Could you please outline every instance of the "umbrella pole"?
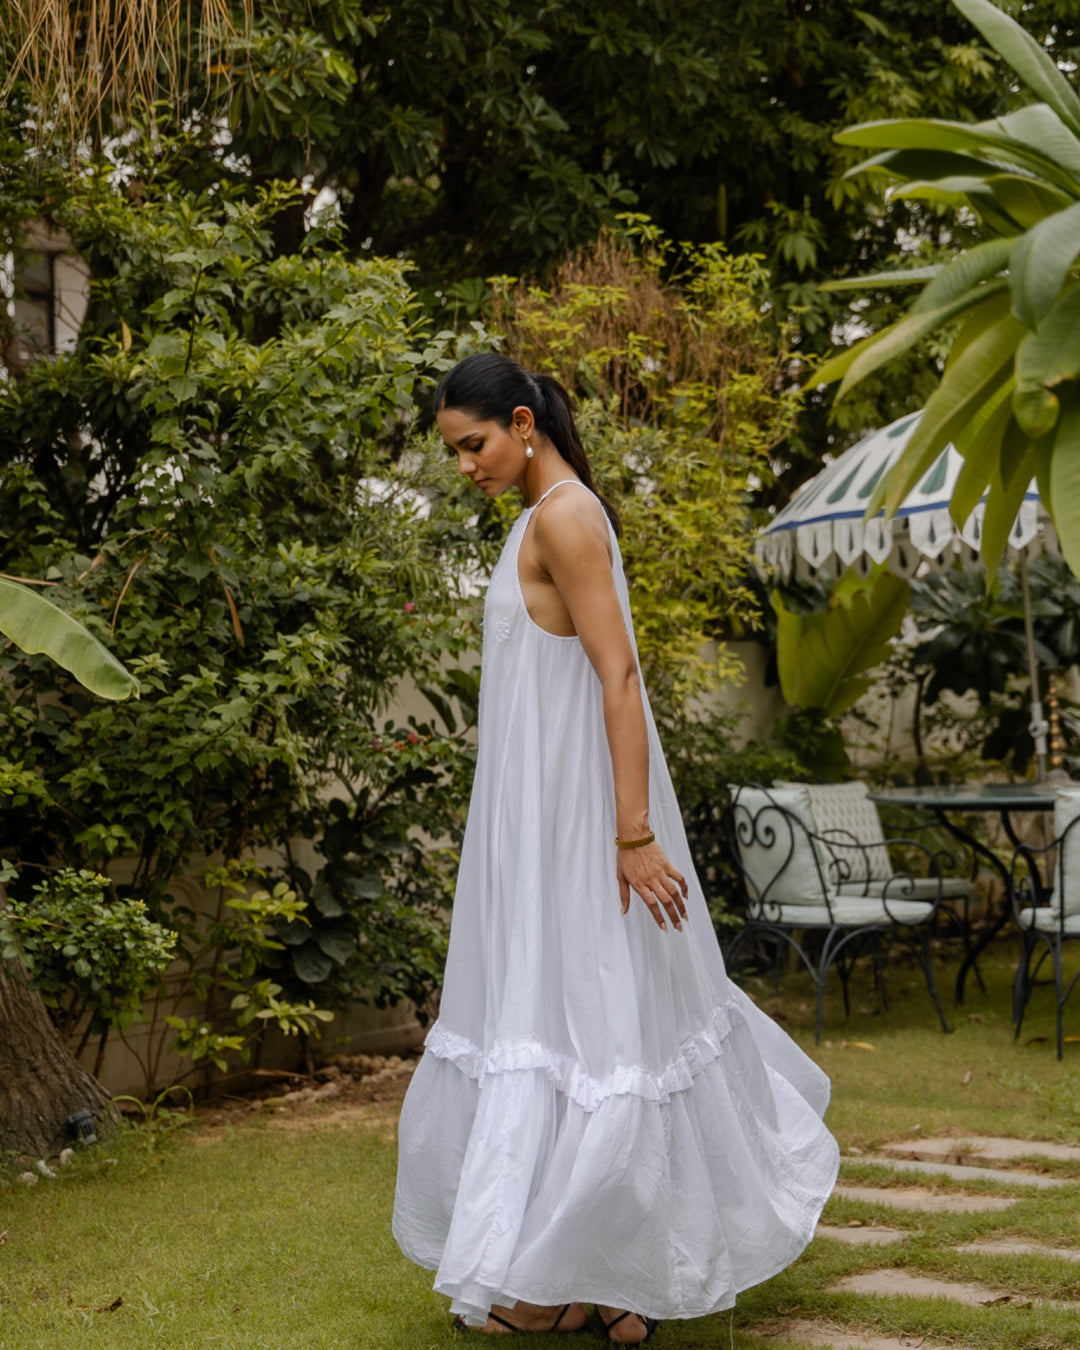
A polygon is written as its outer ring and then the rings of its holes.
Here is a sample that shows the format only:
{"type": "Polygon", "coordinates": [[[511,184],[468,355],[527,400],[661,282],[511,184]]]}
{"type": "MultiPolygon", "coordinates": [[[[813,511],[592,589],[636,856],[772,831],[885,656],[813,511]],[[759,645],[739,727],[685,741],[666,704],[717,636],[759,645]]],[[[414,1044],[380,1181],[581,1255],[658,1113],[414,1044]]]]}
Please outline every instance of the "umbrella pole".
{"type": "Polygon", "coordinates": [[[1024,627],[1029,671],[1031,702],[1031,718],[1028,729],[1034,738],[1038,778],[1039,782],[1045,780],[1047,772],[1047,736],[1048,724],[1044,715],[1040,691],[1038,666],[1035,649],[1032,612],[1026,551],[1020,554],[1020,570],[1024,617],[1024,627]]]}

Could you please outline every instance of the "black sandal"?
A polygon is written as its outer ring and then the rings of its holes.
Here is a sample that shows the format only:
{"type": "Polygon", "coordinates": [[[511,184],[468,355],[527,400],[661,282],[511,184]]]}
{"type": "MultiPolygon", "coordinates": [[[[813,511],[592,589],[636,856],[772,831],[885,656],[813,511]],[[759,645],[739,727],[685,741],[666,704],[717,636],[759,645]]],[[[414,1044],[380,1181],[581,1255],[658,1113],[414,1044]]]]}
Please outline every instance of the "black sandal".
{"type": "Polygon", "coordinates": [[[637,1317],[646,1328],[646,1334],[638,1344],[643,1344],[650,1339],[659,1324],[658,1319],[648,1317],[628,1310],[607,1322],[597,1308],[597,1315],[610,1340],[610,1330],[627,1317],[637,1317]]]}
{"type": "MultiPolygon", "coordinates": [[[[488,1315],[489,1319],[508,1329],[512,1333],[525,1333],[525,1329],[512,1323],[489,1309],[488,1315]]],[[[573,1303],[566,1303],[561,1309],[556,1316],[550,1327],[535,1329],[543,1334],[554,1332],[558,1330],[560,1322],[571,1307],[573,1303]]],[[[459,1314],[453,1320],[453,1328],[460,1331],[472,1331],[481,1329],[469,1327],[463,1316],[459,1314]]],[[[576,1330],[584,1330],[584,1326],[576,1330]]]]}

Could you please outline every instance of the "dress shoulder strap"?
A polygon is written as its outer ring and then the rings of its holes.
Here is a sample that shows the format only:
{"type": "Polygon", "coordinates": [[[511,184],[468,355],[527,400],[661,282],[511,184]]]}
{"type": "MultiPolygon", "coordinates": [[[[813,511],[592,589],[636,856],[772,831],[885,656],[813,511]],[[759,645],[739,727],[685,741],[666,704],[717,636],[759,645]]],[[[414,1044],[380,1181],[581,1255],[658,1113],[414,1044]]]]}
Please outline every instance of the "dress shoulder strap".
{"type": "Polygon", "coordinates": [[[559,487],[569,483],[582,487],[587,491],[591,491],[579,479],[564,479],[554,484],[550,487],[531,505],[530,510],[534,510],[553,492],[559,487]]]}

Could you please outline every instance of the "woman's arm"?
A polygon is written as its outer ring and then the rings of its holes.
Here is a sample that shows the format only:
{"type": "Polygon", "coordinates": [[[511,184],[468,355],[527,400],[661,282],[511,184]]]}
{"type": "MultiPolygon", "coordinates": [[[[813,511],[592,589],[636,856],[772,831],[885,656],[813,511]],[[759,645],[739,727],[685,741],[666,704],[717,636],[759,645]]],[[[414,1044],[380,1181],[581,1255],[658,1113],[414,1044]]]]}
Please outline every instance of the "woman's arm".
{"type": "MultiPolygon", "coordinates": [[[[617,836],[620,840],[641,838],[649,834],[649,767],[647,729],[636,660],[615,588],[606,520],[596,499],[577,492],[552,497],[536,515],[533,527],[538,560],[567,609],[576,632],[601,685],[606,736],[611,757],[615,791],[617,836]]],[[[641,897],[662,930],[667,928],[664,914],[678,930],[686,916],[685,901],[687,881],[670,863],[656,841],[635,849],[614,849],[624,915],[629,909],[631,888],[641,897]]]]}

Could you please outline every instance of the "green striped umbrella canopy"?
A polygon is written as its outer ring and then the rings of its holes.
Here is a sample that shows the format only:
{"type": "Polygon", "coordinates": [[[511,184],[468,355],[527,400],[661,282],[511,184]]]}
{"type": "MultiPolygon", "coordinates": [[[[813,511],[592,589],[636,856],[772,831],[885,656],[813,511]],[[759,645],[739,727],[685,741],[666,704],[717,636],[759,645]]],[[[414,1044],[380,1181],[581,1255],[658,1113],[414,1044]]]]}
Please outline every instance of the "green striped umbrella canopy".
{"type": "MultiPolygon", "coordinates": [[[[891,571],[910,577],[923,565],[940,566],[959,553],[975,561],[980,547],[985,501],[979,503],[961,528],[949,512],[949,501],[964,459],[949,444],[888,522],[881,513],[867,521],[865,514],[872,492],[906,446],[921,414],[916,412],[866,436],[806,483],[758,537],[757,556],[781,577],[813,575],[825,567],[836,575],[851,566],[865,573],[873,563],[887,562],[891,571]]],[[[1036,484],[1032,482],[1010,534],[1009,550],[1029,557],[1043,550],[1058,552],[1052,525],[1040,506],[1036,484]]]]}

